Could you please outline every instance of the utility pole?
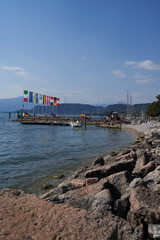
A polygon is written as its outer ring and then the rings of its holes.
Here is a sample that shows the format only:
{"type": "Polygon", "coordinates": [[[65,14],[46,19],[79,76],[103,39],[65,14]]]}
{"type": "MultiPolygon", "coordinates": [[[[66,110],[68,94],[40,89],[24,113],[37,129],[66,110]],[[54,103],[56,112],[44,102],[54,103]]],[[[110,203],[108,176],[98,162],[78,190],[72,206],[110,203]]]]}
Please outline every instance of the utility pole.
{"type": "Polygon", "coordinates": [[[132,96],[130,96],[130,115],[132,119],[133,110],[132,112],[132,96]]]}
{"type": "Polygon", "coordinates": [[[66,108],[65,110],[66,106],[66,97],[65,95],[65,100],[63,112],[63,117],[65,117],[65,112],[66,108]]]}

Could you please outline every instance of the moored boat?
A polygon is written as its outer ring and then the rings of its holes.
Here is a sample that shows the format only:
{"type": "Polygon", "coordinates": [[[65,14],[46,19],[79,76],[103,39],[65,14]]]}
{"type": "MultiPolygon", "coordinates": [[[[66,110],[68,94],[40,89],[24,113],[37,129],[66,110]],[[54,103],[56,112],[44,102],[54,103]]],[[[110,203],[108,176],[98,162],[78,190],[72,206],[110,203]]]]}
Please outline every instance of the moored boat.
{"type": "Polygon", "coordinates": [[[82,127],[82,124],[77,120],[76,122],[72,122],[74,121],[70,122],[70,126],[73,127],[82,127]]]}

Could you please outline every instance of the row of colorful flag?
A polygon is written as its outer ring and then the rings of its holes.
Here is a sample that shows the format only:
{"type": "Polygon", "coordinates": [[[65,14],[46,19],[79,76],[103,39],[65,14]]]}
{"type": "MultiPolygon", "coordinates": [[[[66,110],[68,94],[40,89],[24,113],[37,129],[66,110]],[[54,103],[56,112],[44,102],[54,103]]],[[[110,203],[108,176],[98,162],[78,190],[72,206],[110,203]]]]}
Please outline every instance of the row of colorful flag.
{"type": "Polygon", "coordinates": [[[48,96],[46,95],[36,93],[26,90],[24,90],[24,102],[34,103],[37,104],[41,104],[50,105],[59,106],[59,104],[60,98],[48,96]]]}

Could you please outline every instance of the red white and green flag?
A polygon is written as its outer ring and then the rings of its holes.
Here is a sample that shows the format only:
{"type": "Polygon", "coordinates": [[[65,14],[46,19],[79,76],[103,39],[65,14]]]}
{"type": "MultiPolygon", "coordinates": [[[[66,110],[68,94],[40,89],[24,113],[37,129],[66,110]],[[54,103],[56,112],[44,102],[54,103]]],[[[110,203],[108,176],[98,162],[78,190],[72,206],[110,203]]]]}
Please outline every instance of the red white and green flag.
{"type": "Polygon", "coordinates": [[[28,90],[24,90],[24,102],[28,102],[29,95],[29,91],[28,90]]]}
{"type": "Polygon", "coordinates": [[[21,116],[29,116],[29,114],[24,112],[23,112],[22,111],[21,116]]]}

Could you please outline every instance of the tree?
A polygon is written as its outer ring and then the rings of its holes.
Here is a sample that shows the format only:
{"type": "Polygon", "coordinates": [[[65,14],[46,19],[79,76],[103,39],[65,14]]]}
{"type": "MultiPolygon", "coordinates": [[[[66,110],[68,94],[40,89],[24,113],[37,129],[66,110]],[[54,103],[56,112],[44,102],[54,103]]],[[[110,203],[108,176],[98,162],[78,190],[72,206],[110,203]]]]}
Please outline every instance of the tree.
{"type": "Polygon", "coordinates": [[[149,116],[155,117],[160,116],[160,95],[158,95],[157,97],[156,95],[157,101],[155,101],[149,105],[147,109],[146,114],[149,116]]]}
{"type": "Polygon", "coordinates": [[[157,95],[156,97],[158,100],[159,102],[160,100],[160,95],[157,95]]]}

